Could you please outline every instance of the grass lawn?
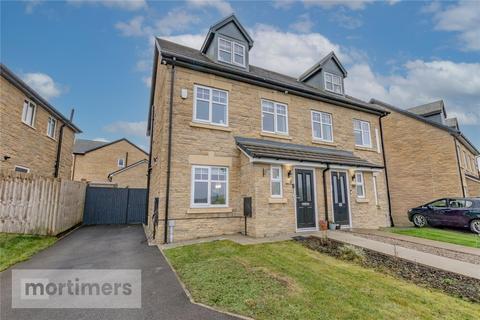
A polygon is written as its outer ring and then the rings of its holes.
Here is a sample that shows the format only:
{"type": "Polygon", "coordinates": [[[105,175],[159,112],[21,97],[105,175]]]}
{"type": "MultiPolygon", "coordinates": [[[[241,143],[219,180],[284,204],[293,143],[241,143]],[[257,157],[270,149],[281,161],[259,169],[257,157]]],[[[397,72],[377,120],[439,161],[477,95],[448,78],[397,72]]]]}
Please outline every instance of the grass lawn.
{"type": "Polygon", "coordinates": [[[384,230],[399,234],[418,237],[427,239],[440,241],[455,244],[467,246],[476,248],[480,248],[480,237],[474,233],[451,230],[442,229],[434,228],[413,228],[388,228],[384,230]]]}
{"type": "Polygon", "coordinates": [[[440,319],[476,319],[480,311],[480,304],[474,304],[438,292],[425,289],[377,272],[312,251],[293,241],[265,244],[242,246],[229,241],[218,241],[169,249],[165,253],[196,301],[224,310],[260,319],[440,319]]]}
{"type": "Polygon", "coordinates": [[[56,237],[27,235],[21,234],[0,233],[0,271],[6,270],[9,266],[27,259],[37,252],[46,248],[55,243],[57,239],[56,237]]]}

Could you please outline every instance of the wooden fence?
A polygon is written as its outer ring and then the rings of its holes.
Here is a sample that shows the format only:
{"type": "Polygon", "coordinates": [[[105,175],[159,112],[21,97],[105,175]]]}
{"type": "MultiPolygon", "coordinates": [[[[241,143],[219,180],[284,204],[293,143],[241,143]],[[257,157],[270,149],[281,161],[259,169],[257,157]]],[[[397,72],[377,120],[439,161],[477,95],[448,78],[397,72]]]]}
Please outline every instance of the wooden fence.
{"type": "Polygon", "coordinates": [[[9,172],[0,172],[0,232],[46,235],[56,235],[82,222],[85,198],[86,187],[85,183],[49,177],[44,177],[21,173],[9,172]]]}

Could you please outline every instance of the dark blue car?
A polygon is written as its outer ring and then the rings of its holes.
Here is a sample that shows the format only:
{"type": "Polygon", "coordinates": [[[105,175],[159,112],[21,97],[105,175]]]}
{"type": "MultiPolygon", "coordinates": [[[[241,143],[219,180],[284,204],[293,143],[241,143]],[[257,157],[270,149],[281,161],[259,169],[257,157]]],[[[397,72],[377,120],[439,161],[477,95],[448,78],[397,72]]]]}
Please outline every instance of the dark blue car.
{"type": "Polygon", "coordinates": [[[469,228],[473,232],[480,234],[480,198],[443,198],[409,210],[408,215],[409,220],[417,227],[424,227],[428,225],[433,226],[441,226],[459,228],[469,228]]]}

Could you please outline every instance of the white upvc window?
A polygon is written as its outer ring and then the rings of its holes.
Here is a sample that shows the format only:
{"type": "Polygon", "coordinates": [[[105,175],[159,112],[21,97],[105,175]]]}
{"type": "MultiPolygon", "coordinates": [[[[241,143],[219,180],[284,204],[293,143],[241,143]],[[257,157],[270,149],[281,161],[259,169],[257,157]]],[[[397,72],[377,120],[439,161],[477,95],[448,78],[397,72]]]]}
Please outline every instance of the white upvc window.
{"type": "Polygon", "coordinates": [[[282,183],[282,170],[281,166],[275,166],[271,165],[270,178],[271,182],[270,185],[271,193],[271,197],[275,197],[280,198],[283,196],[282,183]]]}
{"type": "Polygon", "coordinates": [[[314,139],[319,140],[330,142],[333,142],[333,130],[332,115],[329,113],[313,111],[311,112],[312,126],[312,134],[314,139]]]}
{"type": "Polygon", "coordinates": [[[193,166],[192,168],[191,207],[224,207],[228,206],[228,168],[224,167],[208,166],[193,166]]]}
{"type": "Polygon", "coordinates": [[[262,131],[272,133],[288,135],[288,108],[286,104],[284,104],[262,99],[261,103],[262,111],[262,131]]]}
{"type": "Polygon", "coordinates": [[[365,198],[365,188],[364,177],[362,172],[356,172],[355,175],[356,189],[357,197],[360,198],[365,198]]]}
{"type": "Polygon", "coordinates": [[[335,92],[333,93],[343,94],[343,89],[342,80],[340,76],[325,72],[324,75],[325,75],[324,80],[325,78],[325,89],[328,91],[335,92]]]}
{"type": "Polygon", "coordinates": [[[224,62],[245,67],[245,46],[239,43],[219,37],[218,40],[218,60],[224,62]]]}
{"type": "Polygon", "coordinates": [[[47,134],[50,138],[55,139],[56,127],[57,121],[54,117],[50,116],[48,120],[47,129],[47,134]]]}
{"type": "Polygon", "coordinates": [[[29,173],[30,171],[30,169],[26,167],[22,166],[20,166],[16,165],[14,169],[15,172],[25,173],[29,173]]]}
{"type": "Polygon", "coordinates": [[[26,124],[32,127],[34,127],[35,116],[36,112],[36,106],[32,101],[26,100],[25,99],[24,103],[22,115],[22,121],[26,124]]]}
{"type": "Polygon", "coordinates": [[[203,86],[195,85],[194,88],[194,102],[193,121],[206,123],[223,126],[228,126],[228,92],[226,91],[203,86]]]}
{"type": "Polygon", "coordinates": [[[353,121],[354,128],[355,142],[356,147],[357,146],[364,147],[371,147],[371,141],[370,126],[369,122],[355,119],[353,121]]]}
{"type": "Polygon", "coordinates": [[[117,166],[120,168],[124,168],[125,166],[125,160],[123,158],[119,158],[117,161],[117,166]]]}

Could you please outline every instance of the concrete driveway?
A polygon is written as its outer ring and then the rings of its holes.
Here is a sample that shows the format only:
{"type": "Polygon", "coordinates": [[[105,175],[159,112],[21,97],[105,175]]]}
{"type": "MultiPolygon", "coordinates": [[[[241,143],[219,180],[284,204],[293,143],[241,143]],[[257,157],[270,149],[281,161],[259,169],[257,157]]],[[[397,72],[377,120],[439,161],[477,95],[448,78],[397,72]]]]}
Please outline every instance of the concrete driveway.
{"type": "Polygon", "coordinates": [[[157,248],[148,246],[141,226],[102,226],[89,226],[78,229],[49,248],[37,254],[28,261],[12,266],[16,269],[142,269],[142,309],[11,309],[11,268],[0,274],[0,319],[34,319],[57,320],[70,319],[75,320],[86,319],[91,320],[110,319],[114,320],[127,319],[237,319],[191,303],[181,287],[173,272],[157,248]]]}

